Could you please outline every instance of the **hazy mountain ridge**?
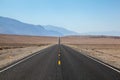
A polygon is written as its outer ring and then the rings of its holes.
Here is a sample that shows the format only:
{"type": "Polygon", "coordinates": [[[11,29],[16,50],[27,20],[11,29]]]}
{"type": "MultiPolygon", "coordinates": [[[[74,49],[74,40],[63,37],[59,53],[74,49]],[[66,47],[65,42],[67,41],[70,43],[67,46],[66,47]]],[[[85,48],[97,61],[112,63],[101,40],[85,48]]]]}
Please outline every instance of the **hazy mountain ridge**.
{"type": "Polygon", "coordinates": [[[99,36],[99,35],[114,36],[120,36],[120,32],[118,31],[108,31],[110,30],[106,31],[100,32],[95,32],[81,33],[77,33],[73,31],[68,30],[64,28],[59,27],[51,25],[35,25],[26,23],[13,19],[5,17],[1,17],[0,15],[0,34],[12,34],[21,35],[25,35],[40,36],[61,36],[76,35],[95,35],[99,36]]]}
{"type": "Polygon", "coordinates": [[[24,23],[20,21],[13,19],[4,17],[0,17],[0,33],[3,34],[12,34],[23,35],[27,35],[42,36],[59,36],[70,35],[74,34],[74,35],[78,33],[71,31],[70,31],[66,29],[57,27],[55,26],[50,26],[52,25],[48,26],[36,25],[24,23]]]}
{"type": "MultiPolygon", "coordinates": [[[[69,35],[75,35],[79,34],[79,33],[68,30],[63,28],[50,25],[44,26],[44,28],[46,28],[44,29],[56,31],[63,34],[69,35]]],[[[65,36],[66,35],[64,35],[64,36],[65,36]]]]}

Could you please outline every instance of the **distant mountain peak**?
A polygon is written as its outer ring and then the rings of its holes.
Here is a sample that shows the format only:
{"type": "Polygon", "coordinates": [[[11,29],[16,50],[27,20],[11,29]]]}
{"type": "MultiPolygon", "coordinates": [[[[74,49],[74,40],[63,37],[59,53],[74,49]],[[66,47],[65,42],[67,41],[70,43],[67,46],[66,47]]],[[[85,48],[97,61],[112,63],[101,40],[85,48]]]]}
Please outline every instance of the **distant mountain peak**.
{"type": "Polygon", "coordinates": [[[40,25],[36,25],[25,23],[15,19],[7,18],[9,17],[4,17],[0,16],[0,33],[3,34],[10,34],[23,35],[27,35],[42,36],[60,36],[71,35],[75,34],[74,35],[78,33],[71,31],[64,28],[50,25],[44,26],[40,25]]]}

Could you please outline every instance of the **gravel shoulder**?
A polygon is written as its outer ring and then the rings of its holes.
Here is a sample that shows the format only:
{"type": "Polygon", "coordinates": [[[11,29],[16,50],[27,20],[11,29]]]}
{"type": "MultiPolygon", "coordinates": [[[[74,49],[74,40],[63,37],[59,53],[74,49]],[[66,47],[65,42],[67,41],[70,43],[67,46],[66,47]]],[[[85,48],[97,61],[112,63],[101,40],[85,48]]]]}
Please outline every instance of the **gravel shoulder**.
{"type": "Polygon", "coordinates": [[[90,44],[92,45],[88,44],[90,45],[87,44],[85,45],[66,45],[73,48],[78,51],[83,53],[84,54],[91,56],[100,60],[115,67],[120,69],[120,45],[114,44],[103,44],[99,45],[101,44],[95,44],[97,45],[93,44],[95,45],[90,44]]]}
{"type": "Polygon", "coordinates": [[[23,58],[36,52],[41,50],[50,46],[51,45],[46,45],[42,46],[34,46],[26,47],[18,48],[4,49],[0,50],[0,68],[2,68],[14,62],[23,58]]]}

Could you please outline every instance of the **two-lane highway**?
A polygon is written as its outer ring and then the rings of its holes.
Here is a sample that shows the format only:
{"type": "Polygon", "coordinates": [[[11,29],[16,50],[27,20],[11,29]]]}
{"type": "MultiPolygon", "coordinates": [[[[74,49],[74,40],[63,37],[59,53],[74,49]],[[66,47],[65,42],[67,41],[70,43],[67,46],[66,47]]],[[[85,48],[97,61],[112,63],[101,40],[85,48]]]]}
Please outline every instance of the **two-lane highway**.
{"type": "MultiPolygon", "coordinates": [[[[102,64],[101,64],[94,60],[68,47],[63,45],[59,46],[60,45],[55,45],[40,51],[35,55],[29,58],[22,61],[18,64],[9,68],[8,68],[1,70],[0,75],[0,80],[120,80],[120,74],[119,70],[118,72],[102,64]]],[[[13,63],[12,65],[14,65],[13,63]]]]}

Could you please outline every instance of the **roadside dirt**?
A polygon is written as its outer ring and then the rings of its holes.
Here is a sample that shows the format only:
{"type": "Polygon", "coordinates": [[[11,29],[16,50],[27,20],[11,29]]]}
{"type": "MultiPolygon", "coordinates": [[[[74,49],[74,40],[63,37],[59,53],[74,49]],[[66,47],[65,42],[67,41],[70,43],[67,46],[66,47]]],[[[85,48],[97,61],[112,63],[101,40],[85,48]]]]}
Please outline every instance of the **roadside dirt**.
{"type": "Polygon", "coordinates": [[[45,46],[37,46],[23,47],[17,48],[13,48],[3,49],[3,47],[1,51],[0,49],[0,68],[1,68],[14,62],[23,58],[36,52],[43,49],[48,47],[49,46],[51,45],[47,45],[45,46]]]}
{"type": "Polygon", "coordinates": [[[93,44],[95,45],[91,44],[88,44],[84,45],[66,45],[72,47],[73,48],[80,52],[84,53],[83,54],[91,56],[96,58],[102,61],[111,65],[120,69],[120,45],[118,44],[95,44],[97,45],[93,44]]]}

